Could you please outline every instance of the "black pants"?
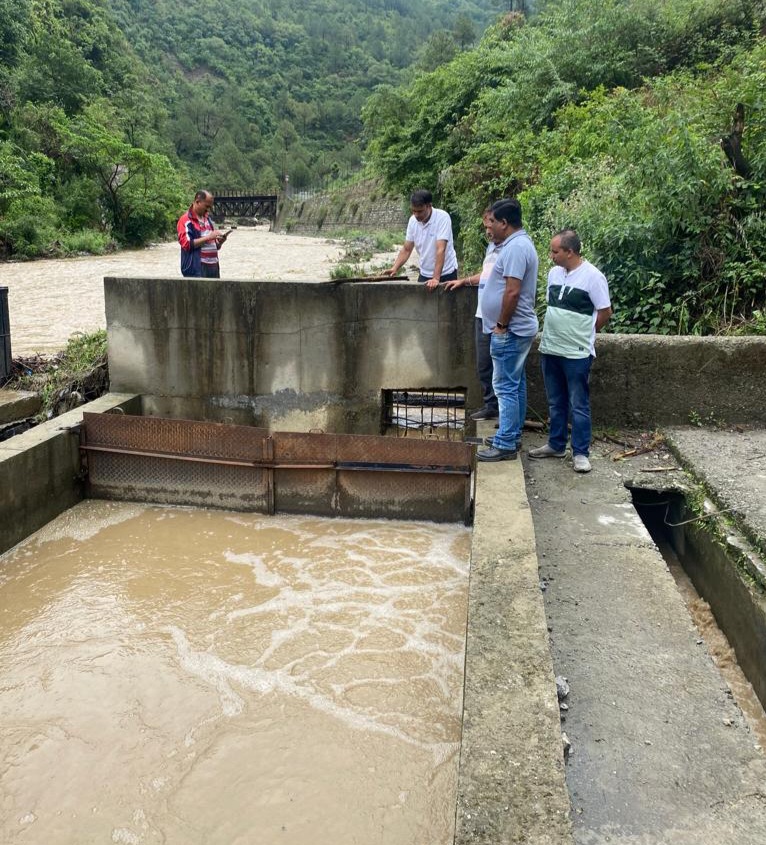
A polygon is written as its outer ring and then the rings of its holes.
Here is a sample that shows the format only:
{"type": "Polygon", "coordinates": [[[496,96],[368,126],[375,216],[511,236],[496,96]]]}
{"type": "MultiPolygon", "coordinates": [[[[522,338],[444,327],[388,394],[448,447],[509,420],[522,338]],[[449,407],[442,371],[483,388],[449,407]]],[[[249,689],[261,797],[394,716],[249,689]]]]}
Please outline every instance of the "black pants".
{"type": "Polygon", "coordinates": [[[481,318],[475,316],[475,344],[477,372],[482,389],[483,407],[495,412],[498,412],[498,402],[492,386],[493,370],[493,364],[490,351],[491,334],[484,334],[483,329],[483,322],[481,318]]]}
{"type": "Polygon", "coordinates": [[[201,278],[220,278],[220,265],[216,263],[215,265],[202,263],[201,266],[201,278]]]}
{"type": "MultiPolygon", "coordinates": [[[[456,280],[458,277],[457,268],[449,273],[443,274],[440,278],[440,282],[444,282],[456,280]]],[[[424,283],[430,280],[431,276],[426,276],[421,273],[418,278],[418,282],[424,283]]]]}

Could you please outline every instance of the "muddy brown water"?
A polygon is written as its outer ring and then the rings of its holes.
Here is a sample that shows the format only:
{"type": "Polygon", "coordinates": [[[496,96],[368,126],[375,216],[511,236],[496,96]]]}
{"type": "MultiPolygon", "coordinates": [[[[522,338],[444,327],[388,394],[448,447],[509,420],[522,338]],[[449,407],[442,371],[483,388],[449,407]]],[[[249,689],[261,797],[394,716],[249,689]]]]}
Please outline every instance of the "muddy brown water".
{"type": "Polygon", "coordinates": [[[0,831],[0,841],[16,843],[149,843],[223,845],[242,843],[309,845],[447,845],[452,841],[460,728],[470,534],[466,528],[420,523],[261,516],[86,500],[0,558],[0,831]]]}
{"type": "MultiPolygon", "coordinates": [[[[12,350],[13,356],[27,356],[38,352],[49,354],[62,350],[70,336],[77,332],[91,332],[105,327],[103,280],[105,276],[180,278],[179,246],[174,242],[155,245],[147,249],[102,256],[86,256],[78,258],[0,263],[0,286],[8,286],[12,350]]],[[[342,252],[342,246],[338,241],[273,233],[261,226],[234,230],[220,254],[222,279],[303,281],[328,279],[342,252]]],[[[377,256],[374,261],[390,262],[391,256],[377,256]]]]}

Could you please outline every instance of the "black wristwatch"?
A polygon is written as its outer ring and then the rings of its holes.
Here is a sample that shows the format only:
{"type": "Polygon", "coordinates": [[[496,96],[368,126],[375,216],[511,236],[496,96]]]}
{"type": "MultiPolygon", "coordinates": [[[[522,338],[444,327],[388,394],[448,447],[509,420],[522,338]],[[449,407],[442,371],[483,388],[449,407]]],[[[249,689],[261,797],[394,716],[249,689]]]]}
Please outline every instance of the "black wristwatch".
{"type": "Polygon", "coordinates": [[[508,324],[503,324],[499,322],[496,323],[496,328],[503,329],[505,329],[504,330],[508,328],[508,324]]]}

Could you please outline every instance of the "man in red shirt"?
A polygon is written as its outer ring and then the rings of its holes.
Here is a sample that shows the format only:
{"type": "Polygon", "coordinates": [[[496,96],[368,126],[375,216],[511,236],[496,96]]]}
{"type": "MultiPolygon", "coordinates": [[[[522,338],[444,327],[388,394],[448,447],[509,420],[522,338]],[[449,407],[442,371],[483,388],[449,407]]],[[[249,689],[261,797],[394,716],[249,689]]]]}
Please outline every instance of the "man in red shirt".
{"type": "Polygon", "coordinates": [[[220,271],[218,259],[218,251],[228,237],[228,233],[216,229],[209,215],[214,202],[214,196],[209,191],[201,190],[195,194],[193,203],[186,213],[178,220],[177,233],[181,251],[181,274],[186,277],[220,278],[220,271]]]}

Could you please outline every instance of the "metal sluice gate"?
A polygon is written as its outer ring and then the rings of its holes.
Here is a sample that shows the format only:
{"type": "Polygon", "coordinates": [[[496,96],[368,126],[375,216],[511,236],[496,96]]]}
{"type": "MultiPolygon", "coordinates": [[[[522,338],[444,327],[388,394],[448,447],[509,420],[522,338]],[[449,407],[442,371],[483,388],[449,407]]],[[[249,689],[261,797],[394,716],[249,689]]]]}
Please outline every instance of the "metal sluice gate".
{"type": "Polygon", "coordinates": [[[80,447],[86,478],[87,497],[219,508],[272,514],[276,513],[333,516],[471,522],[475,460],[471,444],[451,441],[423,440],[366,435],[276,432],[242,425],[113,414],[84,413],[80,434],[80,447]]]}

